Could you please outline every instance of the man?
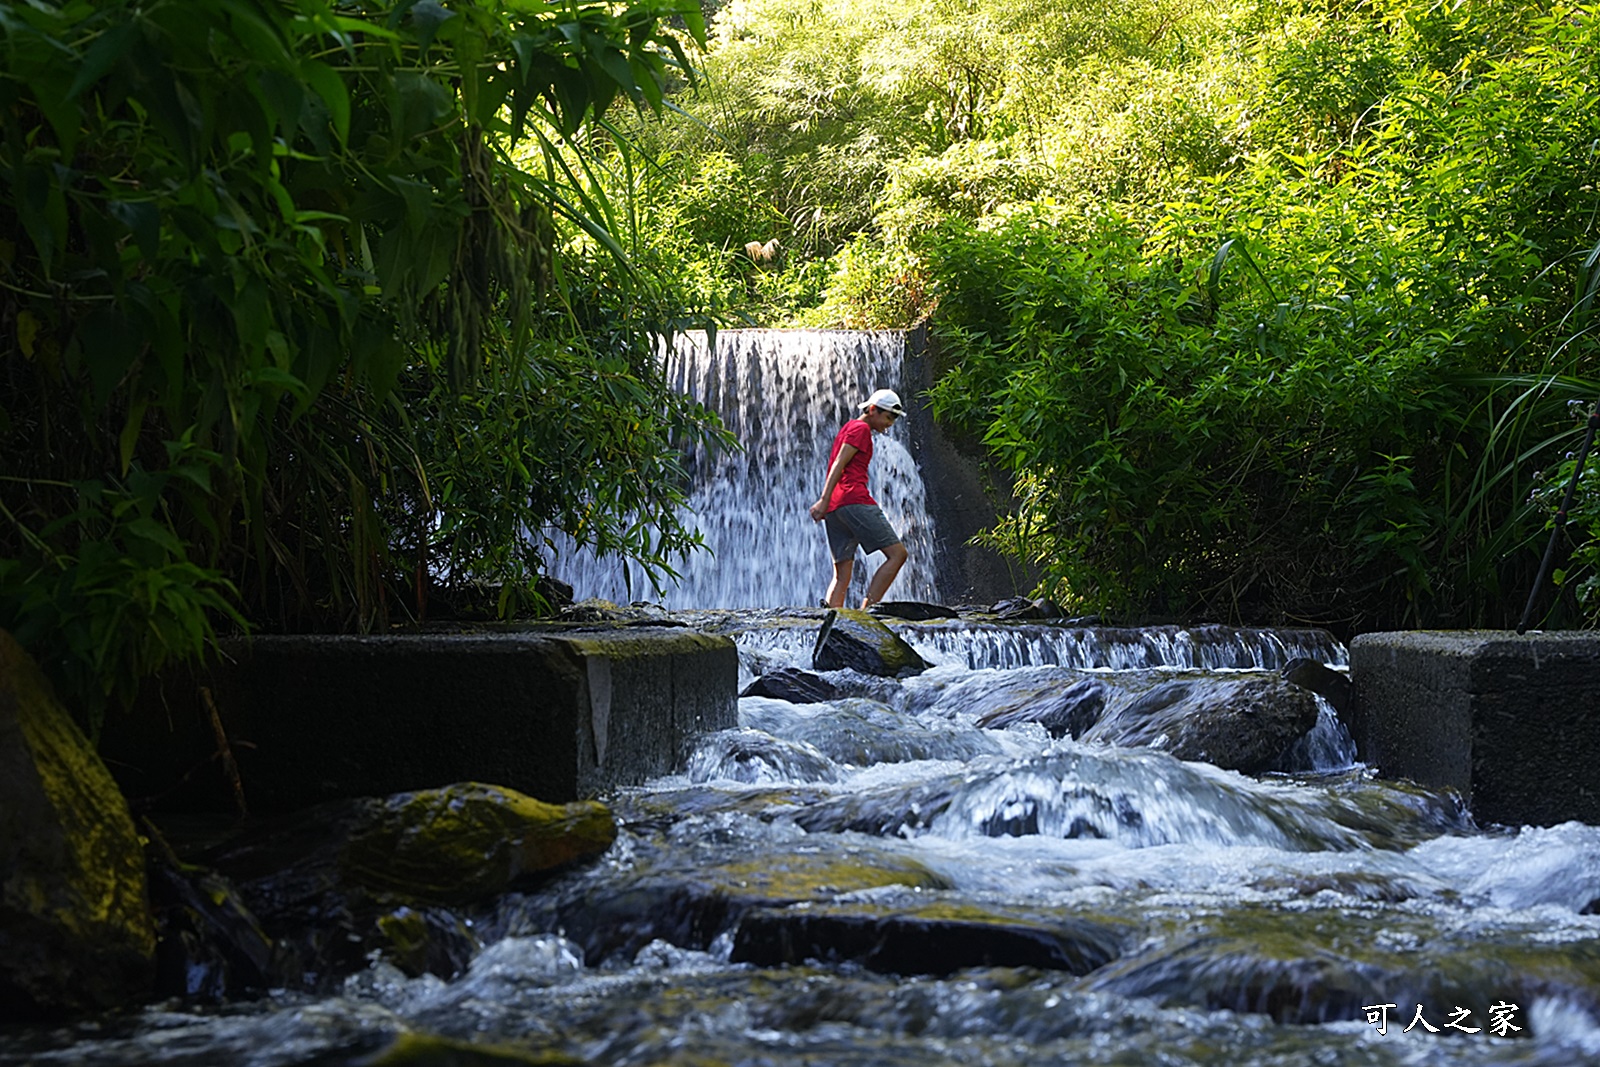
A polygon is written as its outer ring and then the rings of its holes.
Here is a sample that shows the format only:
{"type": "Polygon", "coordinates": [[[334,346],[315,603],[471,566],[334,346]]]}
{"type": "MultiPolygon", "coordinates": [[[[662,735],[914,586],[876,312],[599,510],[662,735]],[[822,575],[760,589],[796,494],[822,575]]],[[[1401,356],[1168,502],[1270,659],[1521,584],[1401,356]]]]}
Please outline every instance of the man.
{"type": "Polygon", "coordinates": [[[870,580],[861,608],[865,609],[881,600],[907,559],[907,551],[867,488],[868,467],[873,452],[872,433],[883,433],[906,413],[896,392],[878,388],[862,405],[863,415],[844,424],[833,443],[825,487],[819,499],[808,509],[813,520],[824,522],[835,570],[825,598],[827,607],[842,608],[853,571],[854,554],[858,545],[868,552],[881,551],[885,558],[870,580]]]}

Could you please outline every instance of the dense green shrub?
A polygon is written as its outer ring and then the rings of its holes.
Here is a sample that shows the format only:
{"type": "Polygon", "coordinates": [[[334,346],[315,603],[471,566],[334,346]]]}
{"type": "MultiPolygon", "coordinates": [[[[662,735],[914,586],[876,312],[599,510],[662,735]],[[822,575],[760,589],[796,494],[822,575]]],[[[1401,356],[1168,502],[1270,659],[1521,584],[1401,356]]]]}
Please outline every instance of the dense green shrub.
{"type": "Polygon", "coordinates": [[[613,102],[660,109],[670,71],[688,69],[681,43],[662,20],[679,15],[699,35],[698,6],[683,2],[533,4],[515,0],[336,2],[332,0],[73,0],[0,6],[5,125],[0,140],[0,456],[0,626],[14,629],[91,711],[173,657],[200,653],[218,622],[302,628],[378,628],[422,611],[432,581],[503,583],[507,607],[536,597],[541,527],[553,525],[660,572],[696,538],[672,519],[681,494],[679,439],[716,433],[712,416],[668,392],[656,371],[654,337],[678,317],[671,293],[626,268],[614,208],[594,178],[592,133],[613,102]],[[647,535],[640,516],[666,517],[659,536],[647,535]]]}
{"type": "Polygon", "coordinates": [[[1525,504],[1540,443],[1563,425],[1560,413],[1518,396],[1532,374],[1593,375],[1594,338],[1571,312],[1593,275],[1584,257],[1595,246],[1592,147],[1600,138],[1594,72],[1597,20],[1560,15],[1525,23],[1531,39],[1465,75],[1418,67],[1400,77],[1366,136],[1318,153],[1273,155],[1152,217],[1032,213],[987,228],[948,223],[923,245],[939,298],[938,333],[954,368],[935,390],[939,411],[975,429],[1018,476],[1025,506],[996,532],[996,540],[1041,562],[1058,595],[1114,611],[1321,622],[1342,627],[1514,621],[1536,552],[1508,553],[1537,534],[1525,504]]]}

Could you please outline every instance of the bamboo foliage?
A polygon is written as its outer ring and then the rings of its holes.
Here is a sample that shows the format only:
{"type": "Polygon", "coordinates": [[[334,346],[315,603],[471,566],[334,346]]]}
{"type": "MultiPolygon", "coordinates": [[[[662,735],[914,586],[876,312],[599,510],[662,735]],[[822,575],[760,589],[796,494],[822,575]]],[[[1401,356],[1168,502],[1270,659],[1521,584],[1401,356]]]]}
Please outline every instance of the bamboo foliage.
{"type": "Polygon", "coordinates": [[[617,104],[660,113],[669,84],[693,77],[683,42],[705,35],[695,3],[510,0],[72,0],[0,6],[4,127],[0,142],[0,456],[0,621],[43,655],[87,706],[121,695],[169,657],[202,652],[218,624],[371,629],[417,613],[433,580],[505,582],[509,607],[528,599],[545,564],[537,531],[552,524],[658,572],[696,539],[668,517],[664,537],[647,537],[639,516],[671,513],[681,494],[676,436],[716,433],[710,414],[663,394],[642,289],[589,185],[573,179],[587,130],[617,104]]]}

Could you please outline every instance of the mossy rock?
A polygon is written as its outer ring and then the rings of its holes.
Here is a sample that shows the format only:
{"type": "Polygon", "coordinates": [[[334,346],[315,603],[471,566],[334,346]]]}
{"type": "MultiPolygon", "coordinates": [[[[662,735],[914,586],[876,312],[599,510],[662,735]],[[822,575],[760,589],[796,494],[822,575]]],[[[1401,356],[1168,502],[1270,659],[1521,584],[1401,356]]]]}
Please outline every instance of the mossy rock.
{"type": "Polygon", "coordinates": [[[813,667],[818,670],[854,669],[863,673],[885,677],[904,677],[922,672],[929,666],[916,651],[885,624],[867,612],[850,609],[838,609],[829,613],[819,630],[813,652],[813,667]]]}
{"type": "Polygon", "coordinates": [[[143,851],[123,797],[83,733],[55,699],[43,674],[9,634],[0,630],[0,1017],[14,1019],[108,1008],[137,999],[147,990],[154,974],[155,931],[149,909],[143,851]]]}
{"type": "Polygon", "coordinates": [[[461,971],[480,946],[471,920],[504,893],[530,887],[566,867],[603,855],[616,838],[616,824],[608,808],[594,801],[552,805],[502,787],[471,782],[383,797],[334,801],[245,830],[202,855],[202,861],[229,879],[276,948],[272,964],[277,985],[329,991],[340,977],[365,967],[369,953],[378,952],[410,975],[429,973],[448,978],[461,971]]]}
{"type": "Polygon", "coordinates": [[[470,782],[441,788],[398,794],[373,803],[344,846],[340,865],[346,877],[368,889],[447,904],[485,900],[561,867],[602,855],[616,839],[616,824],[608,808],[594,800],[555,806],[506,788],[470,782]]]}

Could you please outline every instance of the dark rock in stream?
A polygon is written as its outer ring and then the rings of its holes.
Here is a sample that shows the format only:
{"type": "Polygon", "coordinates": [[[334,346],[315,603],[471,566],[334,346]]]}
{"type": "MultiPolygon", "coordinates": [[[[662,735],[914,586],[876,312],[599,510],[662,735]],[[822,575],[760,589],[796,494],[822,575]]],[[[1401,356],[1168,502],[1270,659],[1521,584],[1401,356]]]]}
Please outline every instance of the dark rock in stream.
{"type": "Polygon", "coordinates": [[[155,824],[145,821],[151,902],[158,928],[156,995],[196,997],[212,1001],[259,993],[284,982],[276,967],[277,946],[245,904],[236,889],[225,877],[210,869],[182,863],[155,824]]]}
{"type": "Polygon", "coordinates": [[[0,629],[0,1020],[23,1020],[116,1007],[141,997],[148,989],[154,973],[155,930],[147,907],[144,859],[128,807],[94,748],[58,701],[41,671],[10,634],[0,629]]]}
{"type": "Polygon", "coordinates": [[[1029,722],[1040,723],[1055,738],[1067,737],[1080,738],[1098,722],[1105,708],[1109,687],[1099,679],[1085,678],[1062,689],[1029,694],[1019,697],[1019,702],[1008,703],[988,712],[976,721],[978,726],[991,729],[1003,729],[1029,722]]]}
{"type": "Polygon", "coordinates": [[[1003,620],[1014,621],[1051,620],[1062,618],[1063,614],[1059,606],[1047,599],[1031,599],[1023,597],[1015,597],[998,602],[990,609],[990,613],[1003,620]]]}
{"type": "MultiPolygon", "coordinates": [[[[446,978],[461,970],[480,946],[471,923],[472,908],[488,908],[506,892],[540,883],[556,872],[603,854],[615,840],[616,826],[608,809],[594,801],[554,806],[493,785],[462,783],[437,789],[329,803],[255,827],[204,853],[203,860],[237,888],[239,900],[275,944],[269,968],[272,984],[314,990],[367,965],[369,953],[378,952],[408,974],[434,973],[446,978]]],[[[168,887],[182,899],[182,885],[168,887]]]]}
{"type": "Polygon", "coordinates": [[[1249,774],[1260,774],[1272,769],[1293,743],[1316,725],[1318,710],[1313,692],[1277,677],[1186,679],[1165,682],[1107,713],[1082,739],[1118,745],[1161,748],[1180,759],[1200,761],[1249,774]]]}
{"type": "Polygon", "coordinates": [[[867,612],[850,609],[838,609],[829,612],[818,632],[813,652],[813,667],[818,670],[834,670],[850,668],[866,674],[884,677],[904,677],[922,672],[929,666],[914,649],[887,626],[867,612]]]}
{"type": "Polygon", "coordinates": [[[1085,975],[1102,967],[1122,954],[1123,932],[1110,922],[1059,916],[1035,923],[1000,914],[988,915],[972,908],[896,912],[838,906],[824,909],[811,908],[757,909],[744,914],[735,933],[730,961],[766,966],[791,965],[814,959],[829,964],[850,961],[884,974],[944,976],[969,967],[1030,967],[1085,975]]]}
{"type": "Polygon", "coordinates": [[[833,843],[815,844],[805,839],[791,851],[736,847],[752,843],[714,832],[696,836],[687,849],[658,847],[656,843],[636,838],[627,870],[597,869],[575,872],[544,891],[505,898],[492,930],[516,935],[558,930],[581,949],[587,966],[595,967],[608,960],[632,959],[642,948],[657,940],[688,949],[705,950],[718,935],[734,928],[745,914],[757,908],[782,908],[795,904],[825,905],[840,895],[897,886],[913,890],[949,889],[944,877],[893,849],[863,841],[836,848],[833,843]]]}
{"type": "Polygon", "coordinates": [[[1288,681],[1311,691],[1323,697],[1341,719],[1347,721],[1353,699],[1352,683],[1347,675],[1309,658],[1300,657],[1290,660],[1281,670],[1282,676],[1288,681]]]}
{"type": "Polygon", "coordinates": [[[893,618],[908,621],[928,621],[942,619],[954,619],[959,617],[959,613],[956,609],[942,605],[913,601],[885,601],[874,605],[868,610],[875,616],[893,618]]]}
{"type": "Polygon", "coordinates": [[[1434,1027],[1445,1021],[1448,1006],[1465,1005],[1475,1012],[1465,1025],[1484,1027],[1488,1006],[1500,1001],[1527,1006],[1543,998],[1590,1014],[1600,1008],[1600,941],[1593,939],[1521,942],[1509,957],[1507,951],[1520,935],[1544,929],[1541,919],[1526,917],[1498,921],[1491,932],[1473,924],[1457,925],[1424,912],[1389,911],[1383,936],[1374,939],[1358,913],[1346,907],[1285,909],[1270,905],[1241,907],[1217,914],[1179,913],[1152,917],[1169,931],[1086,979],[1084,988],[1211,1010],[1263,1014],[1286,1026],[1364,1020],[1366,1005],[1389,1003],[1388,1027],[1405,1029],[1416,1005],[1426,1005],[1434,1027]]]}
{"type": "Polygon", "coordinates": [[[797,704],[818,703],[837,699],[840,691],[834,684],[812,673],[796,668],[783,667],[762,675],[739,693],[740,697],[761,696],[784,700],[797,704]]]}

